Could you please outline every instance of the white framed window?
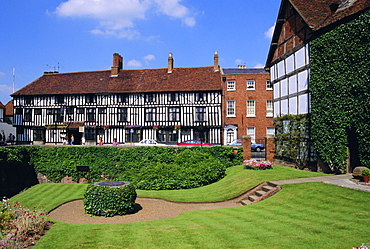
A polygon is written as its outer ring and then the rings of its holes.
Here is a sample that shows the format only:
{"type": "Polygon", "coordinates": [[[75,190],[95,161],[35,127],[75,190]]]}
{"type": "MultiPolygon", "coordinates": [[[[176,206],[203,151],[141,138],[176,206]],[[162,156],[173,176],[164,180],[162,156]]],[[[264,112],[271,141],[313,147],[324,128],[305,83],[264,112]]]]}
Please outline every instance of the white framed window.
{"type": "Polygon", "coordinates": [[[266,127],[266,135],[275,135],[275,128],[273,127],[266,127]]]}
{"type": "Polygon", "coordinates": [[[255,100],[247,100],[247,117],[254,117],[256,116],[255,107],[255,100]]]}
{"type": "Polygon", "coordinates": [[[227,84],[227,91],[231,91],[236,90],[236,86],[235,88],[236,85],[236,82],[234,81],[228,81],[227,84]]]}
{"type": "Polygon", "coordinates": [[[273,90],[273,85],[271,81],[269,80],[267,80],[266,83],[266,90],[273,90]]]}
{"type": "Polygon", "coordinates": [[[228,101],[227,102],[227,117],[233,117],[237,116],[235,114],[235,100],[230,100],[228,101]]]}
{"type": "Polygon", "coordinates": [[[255,90],[255,81],[253,80],[247,80],[247,90],[255,90]]]}
{"type": "Polygon", "coordinates": [[[273,117],[273,101],[271,100],[267,100],[266,103],[266,117],[273,117]]]}
{"type": "Polygon", "coordinates": [[[249,126],[251,127],[247,127],[247,136],[248,134],[251,138],[251,142],[254,143],[255,143],[255,127],[249,126]]]}

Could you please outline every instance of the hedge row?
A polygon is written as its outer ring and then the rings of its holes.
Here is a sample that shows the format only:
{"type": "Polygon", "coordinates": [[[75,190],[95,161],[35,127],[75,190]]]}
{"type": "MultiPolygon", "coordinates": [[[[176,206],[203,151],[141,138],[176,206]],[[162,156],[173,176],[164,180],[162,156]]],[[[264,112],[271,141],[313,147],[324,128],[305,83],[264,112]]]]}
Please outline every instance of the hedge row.
{"type": "MultiPolygon", "coordinates": [[[[240,152],[235,155],[230,147],[223,147],[219,146],[211,147],[192,148],[184,147],[143,147],[123,149],[119,148],[103,147],[76,147],[70,146],[66,147],[20,147],[29,154],[29,161],[24,163],[32,165],[37,173],[41,173],[53,182],[59,182],[64,176],[72,176],[73,180],[77,181],[77,175],[76,166],[81,165],[88,165],[91,172],[91,180],[94,182],[105,180],[128,181],[132,183],[139,189],[171,189],[192,188],[206,185],[219,180],[225,175],[226,168],[235,165],[241,164],[242,160],[242,156],[240,152]]],[[[11,157],[7,156],[2,160],[16,160],[17,155],[10,153],[11,157]]],[[[87,178],[87,172],[80,172],[80,176],[87,178]]]]}

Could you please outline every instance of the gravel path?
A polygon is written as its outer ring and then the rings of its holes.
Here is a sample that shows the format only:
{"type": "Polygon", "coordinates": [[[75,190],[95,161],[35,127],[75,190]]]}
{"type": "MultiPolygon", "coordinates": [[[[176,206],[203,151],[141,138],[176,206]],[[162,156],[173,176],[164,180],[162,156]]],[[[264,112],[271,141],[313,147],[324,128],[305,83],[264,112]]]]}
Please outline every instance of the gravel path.
{"type": "Polygon", "coordinates": [[[189,211],[225,208],[243,206],[237,202],[241,199],[239,198],[221,202],[205,203],[188,203],[172,202],[161,199],[147,198],[138,197],[136,200],[135,212],[136,213],[122,216],[106,217],[92,217],[88,214],[84,213],[83,203],[82,199],[69,202],[62,205],[49,213],[49,217],[56,220],[69,223],[90,224],[115,223],[121,223],[136,222],[169,218],[178,216],[181,213],[189,211]]]}

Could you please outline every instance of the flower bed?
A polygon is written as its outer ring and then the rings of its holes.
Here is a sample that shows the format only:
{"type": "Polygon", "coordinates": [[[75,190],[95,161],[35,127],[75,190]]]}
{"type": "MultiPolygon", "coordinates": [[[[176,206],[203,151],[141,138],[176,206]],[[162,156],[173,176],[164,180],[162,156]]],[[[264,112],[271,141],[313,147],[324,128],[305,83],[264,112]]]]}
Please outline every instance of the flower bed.
{"type": "Polygon", "coordinates": [[[248,169],[257,170],[261,170],[272,169],[272,163],[269,161],[258,161],[254,159],[249,159],[251,160],[247,160],[243,161],[244,168],[248,169]]]}
{"type": "Polygon", "coordinates": [[[26,248],[30,246],[34,246],[40,238],[50,227],[52,223],[47,221],[45,217],[45,212],[36,210],[36,208],[29,209],[22,206],[17,202],[13,204],[4,199],[0,204],[0,248],[26,248]]]}

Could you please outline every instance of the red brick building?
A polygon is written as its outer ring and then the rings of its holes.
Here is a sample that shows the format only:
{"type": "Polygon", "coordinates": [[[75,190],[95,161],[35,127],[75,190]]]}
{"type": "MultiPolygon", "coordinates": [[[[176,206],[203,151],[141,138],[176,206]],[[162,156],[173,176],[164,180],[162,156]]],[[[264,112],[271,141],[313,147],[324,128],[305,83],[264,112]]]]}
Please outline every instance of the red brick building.
{"type": "Polygon", "coordinates": [[[248,69],[243,66],[233,69],[222,69],[222,79],[224,83],[223,88],[225,98],[223,110],[224,129],[223,140],[225,145],[238,138],[242,138],[243,135],[250,135],[252,142],[263,143],[262,139],[269,135],[274,135],[273,118],[273,92],[269,73],[263,69],[259,68],[248,69]]]}

